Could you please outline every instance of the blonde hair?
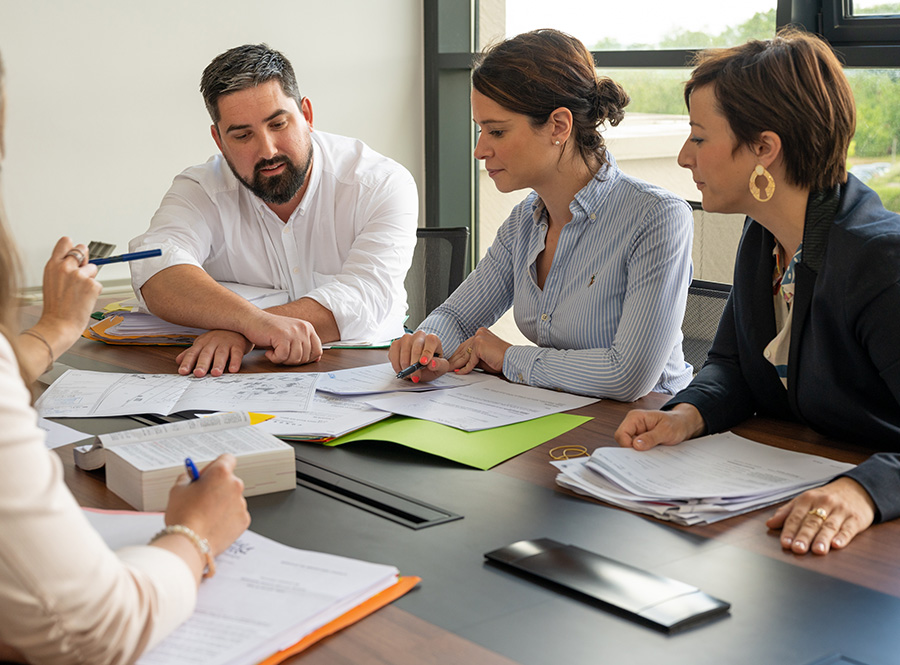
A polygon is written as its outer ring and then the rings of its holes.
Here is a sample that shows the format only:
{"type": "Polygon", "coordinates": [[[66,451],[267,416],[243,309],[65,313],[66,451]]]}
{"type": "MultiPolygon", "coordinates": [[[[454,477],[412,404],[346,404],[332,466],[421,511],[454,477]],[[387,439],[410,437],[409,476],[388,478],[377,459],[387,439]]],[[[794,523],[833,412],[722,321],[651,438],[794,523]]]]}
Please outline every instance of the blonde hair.
{"type": "MultiPolygon", "coordinates": [[[[6,221],[2,195],[2,187],[0,187],[0,332],[5,336],[15,348],[15,341],[17,325],[17,298],[18,280],[20,273],[20,260],[15,250],[13,240],[6,221]]],[[[4,72],[2,58],[0,58],[0,158],[2,158],[3,138],[5,111],[5,99],[4,72]]]]}

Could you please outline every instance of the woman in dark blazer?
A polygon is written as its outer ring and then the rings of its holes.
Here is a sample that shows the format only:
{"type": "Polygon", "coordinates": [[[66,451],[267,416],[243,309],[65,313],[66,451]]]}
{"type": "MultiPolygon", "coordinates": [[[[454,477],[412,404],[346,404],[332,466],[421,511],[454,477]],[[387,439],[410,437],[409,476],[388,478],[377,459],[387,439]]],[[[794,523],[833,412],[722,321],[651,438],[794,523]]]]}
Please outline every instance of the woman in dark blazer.
{"type": "Polygon", "coordinates": [[[825,435],[845,439],[880,451],[855,469],[820,488],[805,492],[779,509],[766,525],[781,530],[781,546],[794,552],[823,554],[844,546],[873,523],[900,517],[900,216],[885,210],[877,194],[846,172],[847,150],[855,128],[855,103],[839,62],[825,42],[807,33],[789,29],[772,40],[702,53],[685,89],[692,131],[679,156],[679,164],[691,170],[707,211],[747,214],[736,262],[733,288],[707,361],[692,383],[659,411],[632,411],[615,432],[619,444],[643,450],[730,428],[755,413],[802,422],[825,435]]]}

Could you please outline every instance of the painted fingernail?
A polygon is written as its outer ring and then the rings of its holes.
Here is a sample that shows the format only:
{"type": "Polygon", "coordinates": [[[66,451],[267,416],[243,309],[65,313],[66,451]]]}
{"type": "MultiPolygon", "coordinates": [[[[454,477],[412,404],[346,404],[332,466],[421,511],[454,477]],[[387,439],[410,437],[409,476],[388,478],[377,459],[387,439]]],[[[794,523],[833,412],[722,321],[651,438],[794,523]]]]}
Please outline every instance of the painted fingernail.
{"type": "Polygon", "coordinates": [[[427,357],[423,355],[420,360],[420,363],[424,365],[425,365],[428,363],[428,359],[427,357]]]}
{"type": "Polygon", "coordinates": [[[431,364],[431,368],[432,370],[436,370],[437,366],[437,364],[436,360],[432,360],[431,364]]]}
{"type": "Polygon", "coordinates": [[[419,377],[415,376],[413,376],[412,375],[411,380],[413,383],[417,383],[420,381],[419,377]]]}

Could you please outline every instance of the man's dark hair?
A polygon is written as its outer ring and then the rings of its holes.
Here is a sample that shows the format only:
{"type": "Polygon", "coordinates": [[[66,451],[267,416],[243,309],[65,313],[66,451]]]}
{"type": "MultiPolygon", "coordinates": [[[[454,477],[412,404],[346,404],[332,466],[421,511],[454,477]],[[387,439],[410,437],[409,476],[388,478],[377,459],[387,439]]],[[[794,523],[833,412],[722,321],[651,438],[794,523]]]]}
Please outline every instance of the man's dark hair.
{"type": "Polygon", "coordinates": [[[218,124],[220,117],[218,106],[218,101],[221,96],[258,86],[271,80],[278,80],[285,94],[295,100],[299,108],[302,100],[293,68],[284,55],[265,44],[249,44],[230,49],[216,57],[205,69],[202,75],[200,88],[207,109],[214,124],[218,124]]]}

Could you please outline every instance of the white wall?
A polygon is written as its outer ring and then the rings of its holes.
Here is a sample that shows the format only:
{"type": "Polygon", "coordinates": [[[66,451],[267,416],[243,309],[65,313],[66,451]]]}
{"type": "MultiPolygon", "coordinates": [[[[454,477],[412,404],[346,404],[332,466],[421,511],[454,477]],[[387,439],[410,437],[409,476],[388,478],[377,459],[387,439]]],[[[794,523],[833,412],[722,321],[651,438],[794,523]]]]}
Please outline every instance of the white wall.
{"type": "MultiPolygon", "coordinates": [[[[209,134],[210,121],[198,90],[201,72],[214,56],[235,45],[262,41],[285,53],[295,68],[302,93],[313,102],[315,128],[357,137],[409,168],[424,193],[424,150],[422,5],[419,0],[272,0],[255,4],[240,0],[77,0],[0,0],[0,46],[7,72],[7,151],[2,180],[7,214],[26,266],[25,285],[39,285],[43,265],[58,236],[67,235],[85,243],[93,239],[117,244],[119,252],[144,229],[175,174],[190,165],[203,162],[217,150],[209,134]]],[[[112,283],[129,276],[125,265],[103,267],[101,280],[112,283]]]]}

